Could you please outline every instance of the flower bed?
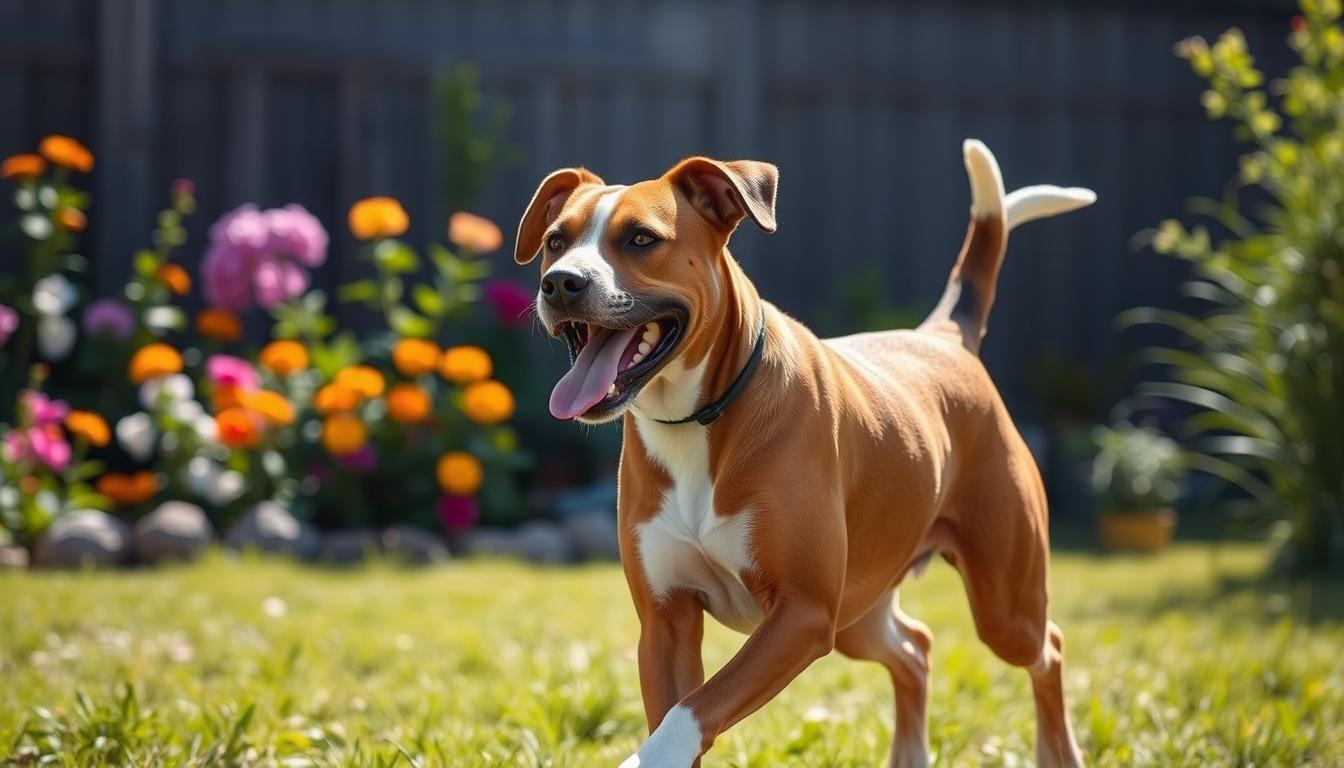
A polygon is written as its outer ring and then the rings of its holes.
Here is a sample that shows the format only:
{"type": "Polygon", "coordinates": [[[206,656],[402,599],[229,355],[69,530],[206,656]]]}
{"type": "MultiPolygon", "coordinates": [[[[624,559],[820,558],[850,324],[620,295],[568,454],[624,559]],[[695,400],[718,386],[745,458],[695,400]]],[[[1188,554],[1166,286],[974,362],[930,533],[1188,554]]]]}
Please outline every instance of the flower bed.
{"type": "Polygon", "coordinates": [[[504,342],[528,322],[528,290],[502,281],[486,281],[488,266],[478,257],[501,247],[501,232],[487,220],[460,212],[449,222],[449,243],[417,250],[401,240],[410,219],[397,200],[376,196],[353,204],[347,223],[373,276],[342,287],[337,300],[369,308],[384,328],[361,337],[328,315],[328,296],[310,286],[312,273],[326,263],[330,235],[322,223],[299,204],[266,210],[244,204],[213,223],[196,275],[177,262],[188,236],[182,222],[196,210],[193,185],[175,181],[149,247],[135,254],[132,272],[118,296],[88,296],[78,244],[91,201],[77,181],[94,167],[94,155],[72,138],[51,136],[34,153],[4,159],[0,174],[12,188],[23,255],[19,272],[0,281],[0,525],[10,540],[31,547],[54,522],[80,511],[104,511],[131,524],[168,501],[196,504],[221,529],[270,502],[318,529],[382,529],[402,523],[456,534],[485,521],[509,522],[522,516],[516,474],[526,463],[510,421],[516,408],[510,387],[495,378],[496,361],[486,347],[504,342]],[[194,291],[206,306],[189,317],[194,291]]]}

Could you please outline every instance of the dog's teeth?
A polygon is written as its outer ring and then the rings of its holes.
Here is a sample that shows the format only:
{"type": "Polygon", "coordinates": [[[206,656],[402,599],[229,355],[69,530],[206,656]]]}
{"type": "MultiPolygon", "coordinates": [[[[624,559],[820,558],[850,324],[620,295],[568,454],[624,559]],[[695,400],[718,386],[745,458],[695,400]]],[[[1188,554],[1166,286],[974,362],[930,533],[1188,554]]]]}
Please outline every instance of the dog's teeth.
{"type": "Polygon", "coordinates": [[[638,350],[641,355],[647,355],[651,349],[651,345],[647,342],[641,342],[639,345],[638,350]]]}
{"type": "Polygon", "coordinates": [[[643,335],[643,339],[651,344],[655,344],[661,335],[661,331],[659,327],[656,323],[649,323],[646,327],[643,335]]]}
{"type": "Polygon", "coordinates": [[[615,383],[613,383],[609,388],[607,394],[610,396],[615,395],[617,391],[615,383]]]}
{"type": "Polygon", "coordinates": [[[645,325],[647,331],[656,335],[658,333],[659,329],[657,322],[650,322],[645,325]]]}
{"type": "Polygon", "coordinates": [[[638,363],[644,359],[645,355],[641,353],[636,353],[632,358],[631,363],[626,367],[628,368],[638,363]]]}

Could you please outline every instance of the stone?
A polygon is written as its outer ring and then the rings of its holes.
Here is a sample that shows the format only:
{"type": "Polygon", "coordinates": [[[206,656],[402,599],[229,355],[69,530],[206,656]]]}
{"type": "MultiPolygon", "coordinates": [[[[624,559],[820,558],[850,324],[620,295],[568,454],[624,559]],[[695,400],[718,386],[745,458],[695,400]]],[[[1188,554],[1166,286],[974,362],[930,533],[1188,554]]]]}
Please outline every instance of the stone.
{"type": "Polygon", "coordinates": [[[572,562],[574,551],[564,530],[558,525],[549,521],[533,520],[519,527],[514,535],[517,554],[531,562],[541,564],[558,564],[572,562]]]}
{"type": "Polygon", "coordinates": [[[317,561],[333,565],[351,565],[364,562],[371,555],[376,555],[380,550],[380,538],[374,531],[365,529],[341,530],[328,532],[323,535],[317,551],[317,561]]]}
{"type": "Polygon", "coordinates": [[[132,539],[134,553],[141,562],[156,563],[168,560],[186,561],[193,559],[207,547],[213,538],[213,529],[206,515],[199,506],[181,501],[167,501],[138,521],[133,528],[132,539]]]}
{"type": "Polygon", "coordinates": [[[124,562],[129,552],[130,532],[125,523],[100,511],[82,510],[65,515],[51,524],[39,539],[33,553],[33,563],[40,567],[57,567],[110,566],[124,562]]]}
{"type": "Polygon", "coordinates": [[[223,541],[227,547],[237,550],[254,550],[258,552],[272,554],[289,554],[308,558],[317,553],[319,543],[317,534],[278,504],[271,501],[265,501],[248,508],[227,532],[223,541]]]}
{"type": "Polygon", "coordinates": [[[432,532],[412,525],[395,525],[382,532],[381,542],[385,555],[390,559],[417,564],[432,564],[445,562],[451,559],[449,551],[443,540],[432,532]]]}
{"type": "Polygon", "coordinates": [[[516,538],[514,534],[502,529],[492,528],[474,528],[462,533],[457,540],[461,553],[465,555],[495,557],[519,555],[516,538]]]}
{"type": "Polygon", "coordinates": [[[29,552],[22,547],[16,546],[0,546],[0,570],[19,570],[28,568],[30,560],[29,552]]]}
{"type": "Polygon", "coordinates": [[[577,557],[581,560],[619,561],[619,544],[615,512],[603,510],[572,514],[564,518],[561,524],[577,557]]]}

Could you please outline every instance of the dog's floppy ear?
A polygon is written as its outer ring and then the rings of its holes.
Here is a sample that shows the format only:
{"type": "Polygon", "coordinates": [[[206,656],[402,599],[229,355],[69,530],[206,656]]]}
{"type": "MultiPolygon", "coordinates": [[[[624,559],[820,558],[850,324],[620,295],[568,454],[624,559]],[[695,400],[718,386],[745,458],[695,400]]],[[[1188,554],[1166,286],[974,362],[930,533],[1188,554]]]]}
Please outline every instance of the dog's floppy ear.
{"type": "Polygon", "coordinates": [[[722,162],[703,157],[693,157],[682,161],[665,175],[680,187],[691,202],[711,220],[731,232],[747,215],[765,232],[774,232],[776,228],[775,203],[778,174],[776,166],[764,162],[745,160],[722,162]]]}
{"type": "Polygon", "coordinates": [[[604,184],[602,179],[584,168],[565,168],[552,173],[545,178],[537,189],[520,222],[515,247],[515,261],[519,264],[526,264],[532,261],[540,250],[543,236],[547,227],[557,216],[571,193],[582,184],[604,184]]]}

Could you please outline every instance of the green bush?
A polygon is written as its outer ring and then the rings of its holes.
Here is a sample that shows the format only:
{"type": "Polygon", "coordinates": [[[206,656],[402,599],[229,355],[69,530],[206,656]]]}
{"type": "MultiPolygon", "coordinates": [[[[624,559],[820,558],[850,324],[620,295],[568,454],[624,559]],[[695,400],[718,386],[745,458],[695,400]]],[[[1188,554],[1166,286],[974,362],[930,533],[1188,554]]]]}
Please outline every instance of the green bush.
{"type": "Polygon", "coordinates": [[[1286,520],[1290,533],[1283,538],[1280,563],[1296,570],[1323,570],[1344,563],[1344,341],[1344,129],[1344,37],[1339,0],[1303,0],[1301,16],[1293,18],[1288,43],[1301,60],[1285,77],[1266,86],[1240,31],[1232,28],[1211,45],[1198,37],[1182,42],[1176,50],[1210,86],[1201,99],[1211,118],[1230,118],[1252,149],[1241,158],[1239,179],[1223,202],[1200,201],[1193,207],[1206,223],[1190,227],[1168,220],[1151,236],[1154,249],[1189,262],[1194,270],[1186,292],[1205,308],[1191,313],[1154,309],[1135,310],[1124,319],[1130,323],[1157,323],[1179,330],[1182,342],[1149,351],[1151,361],[1162,366],[1165,380],[1146,384],[1139,394],[1194,406],[1182,423],[1196,454],[1196,467],[1242,489],[1244,497],[1228,503],[1259,520],[1286,520]]]}
{"type": "Polygon", "coordinates": [[[1171,507],[1180,497],[1185,464],[1181,449],[1177,443],[1156,429],[1121,422],[1112,428],[1098,427],[1092,432],[1098,451],[1092,465],[1092,485],[1101,510],[1112,512],[1144,512],[1171,507]]]}

